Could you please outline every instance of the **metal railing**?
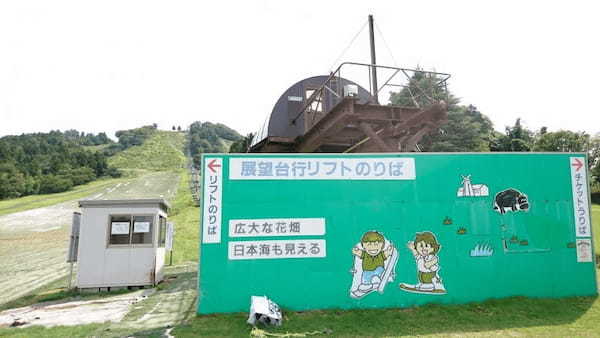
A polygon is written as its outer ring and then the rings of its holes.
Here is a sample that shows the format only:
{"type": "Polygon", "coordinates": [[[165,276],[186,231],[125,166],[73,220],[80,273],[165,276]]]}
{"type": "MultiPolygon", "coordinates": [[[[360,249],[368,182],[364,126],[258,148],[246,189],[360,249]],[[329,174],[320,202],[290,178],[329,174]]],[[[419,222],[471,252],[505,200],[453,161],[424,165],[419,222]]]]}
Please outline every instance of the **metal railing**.
{"type": "Polygon", "coordinates": [[[321,86],[312,93],[296,116],[290,121],[294,125],[300,117],[306,114],[311,120],[307,125],[314,125],[315,120],[323,116],[344,98],[344,83],[358,85],[369,90],[371,104],[378,104],[387,100],[387,105],[392,103],[411,107],[420,108],[443,100],[448,101],[447,81],[451,74],[388,66],[351,62],[344,62],[333,72],[321,86]],[[374,88],[372,77],[373,70],[377,72],[380,79],[386,79],[380,87],[374,88]],[[384,89],[390,89],[387,98],[384,89]],[[346,81],[342,76],[343,69],[346,81]],[[328,101],[327,107],[323,104],[328,101]]]}

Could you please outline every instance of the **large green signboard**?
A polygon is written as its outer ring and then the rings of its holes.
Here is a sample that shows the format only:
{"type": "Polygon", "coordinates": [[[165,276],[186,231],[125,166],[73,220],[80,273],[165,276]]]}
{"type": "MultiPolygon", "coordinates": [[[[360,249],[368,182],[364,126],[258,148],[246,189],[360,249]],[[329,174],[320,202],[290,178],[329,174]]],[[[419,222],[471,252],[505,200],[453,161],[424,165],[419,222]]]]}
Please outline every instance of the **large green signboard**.
{"type": "Polygon", "coordinates": [[[428,303],[462,303],[509,296],[554,297],[593,295],[597,293],[593,254],[585,154],[508,153],[482,154],[416,154],[268,154],[204,155],[202,166],[202,208],[198,312],[202,314],[247,311],[251,295],[267,296],[286,309],[296,310],[338,308],[406,307],[428,303]]]}

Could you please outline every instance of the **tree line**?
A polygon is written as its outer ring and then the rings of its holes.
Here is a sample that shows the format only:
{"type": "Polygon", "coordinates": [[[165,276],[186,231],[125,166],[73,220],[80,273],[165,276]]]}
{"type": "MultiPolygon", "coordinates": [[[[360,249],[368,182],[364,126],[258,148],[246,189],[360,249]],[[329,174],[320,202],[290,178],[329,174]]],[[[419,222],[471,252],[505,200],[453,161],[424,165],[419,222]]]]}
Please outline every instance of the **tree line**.
{"type": "Polygon", "coordinates": [[[189,126],[187,149],[192,159],[194,166],[199,167],[202,153],[227,153],[231,145],[242,139],[242,136],[236,131],[220,123],[215,124],[210,122],[204,122],[196,121],[189,126]]]}
{"type": "Polygon", "coordinates": [[[419,144],[421,151],[428,152],[535,152],[588,152],[589,166],[594,186],[600,191],[600,133],[593,136],[585,133],[566,130],[549,132],[545,126],[537,130],[529,130],[518,118],[513,126],[506,126],[503,133],[495,130],[489,117],[482,113],[473,105],[463,105],[452,93],[439,90],[431,90],[439,79],[422,73],[416,73],[402,90],[390,95],[390,104],[409,106],[419,105],[423,106],[427,104],[427,100],[445,100],[448,105],[448,121],[439,130],[424,137],[419,144]],[[427,95],[418,95],[424,88],[428,89],[427,95]]]}
{"type": "Polygon", "coordinates": [[[115,133],[115,136],[119,139],[116,143],[111,141],[109,146],[103,149],[103,154],[108,157],[113,155],[119,152],[127,149],[133,146],[138,146],[142,145],[145,141],[155,133],[157,129],[157,124],[145,126],[127,130],[120,130],[115,133]]]}
{"type": "Polygon", "coordinates": [[[0,138],[0,199],[13,198],[27,195],[59,192],[67,190],[76,185],[87,183],[101,176],[112,175],[118,175],[117,171],[108,167],[104,153],[87,150],[82,146],[112,143],[103,132],[97,135],[80,133],[75,130],[69,130],[65,132],[53,131],[46,133],[24,134],[17,136],[7,136],[0,138]]]}
{"type": "Polygon", "coordinates": [[[0,199],[14,198],[29,195],[63,192],[75,186],[87,183],[103,176],[118,177],[122,174],[117,168],[108,167],[107,158],[130,147],[142,145],[146,140],[156,132],[157,125],[152,125],[128,130],[119,130],[115,134],[119,141],[114,142],[103,132],[96,134],[80,132],[73,129],[62,132],[57,130],[46,133],[23,134],[18,136],[7,136],[0,138],[0,199]],[[85,146],[105,146],[94,151],[85,146]]]}
{"type": "Polygon", "coordinates": [[[113,142],[103,131],[97,134],[80,132],[71,128],[70,130],[63,132],[64,137],[68,140],[73,142],[79,145],[88,146],[92,146],[108,144],[113,142]]]}

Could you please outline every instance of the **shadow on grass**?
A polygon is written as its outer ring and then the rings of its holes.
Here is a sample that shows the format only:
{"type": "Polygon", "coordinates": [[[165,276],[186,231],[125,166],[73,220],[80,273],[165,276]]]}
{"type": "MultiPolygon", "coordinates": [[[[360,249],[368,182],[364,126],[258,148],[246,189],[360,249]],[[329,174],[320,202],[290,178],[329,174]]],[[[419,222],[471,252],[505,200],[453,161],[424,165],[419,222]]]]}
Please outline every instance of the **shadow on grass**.
{"type": "MultiPolygon", "coordinates": [[[[400,309],[340,310],[294,312],[286,312],[283,326],[279,328],[266,328],[268,332],[280,333],[291,332],[296,333],[318,331],[328,335],[339,336],[383,336],[473,333],[498,330],[507,330],[539,327],[539,334],[548,333],[548,326],[552,327],[552,333],[561,336],[570,336],[574,334],[585,334],[597,330],[599,318],[592,318],[583,322],[578,322],[575,332],[568,326],[585,314],[592,307],[600,307],[596,297],[578,297],[558,299],[536,299],[521,297],[514,297],[506,299],[491,300],[481,303],[458,305],[428,305],[416,308],[400,309]]],[[[185,325],[175,328],[172,334],[178,337],[197,336],[247,336],[252,328],[246,323],[247,313],[198,316],[185,325]]],[[[598,311],[594,311],[594,316],[599,317],[598,311]]]]}

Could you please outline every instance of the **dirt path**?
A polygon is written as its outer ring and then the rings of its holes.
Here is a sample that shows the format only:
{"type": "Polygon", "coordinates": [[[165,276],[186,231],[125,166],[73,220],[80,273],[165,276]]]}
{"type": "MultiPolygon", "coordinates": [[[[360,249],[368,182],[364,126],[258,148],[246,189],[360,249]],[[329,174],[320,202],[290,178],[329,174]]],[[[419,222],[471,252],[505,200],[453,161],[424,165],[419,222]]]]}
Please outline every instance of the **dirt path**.
{"type": "Polygon", "coordinates": [[[179,324],[195,315],[197,275],[197,263],[189,263],[166,268],[167,279],[156,288],[141,290],[117,296],[104,296],[100,294],[93,295],[94,299],[87,300],[71,299],[35,304],[30,306],[7,310],[0,313],[0,327],[19,326],[20,328],[35,325],[40,325],[48,327],[63,325],[68,326],[95,323],[104,323],[103,331],[107,330],[117,333],[124,333],[141,332],[172,327],[179,324]]]}
{"type": "MultiPolygon", "coordinates": [[[[41,286],[63,277],[67,274],[68,265],[65,261],[71,222],[73,212],[79,210],[75,200],[46,207],[9,214],[0,217],[0,285],[0,289],[10,291],[0,293],[0,304],[16,299],[41,286]]],[[[170,199],[174,197],[179,179],[179,174],[172,172],[156,172],[108,187],[102,191],[88,197],[88,199],[152,198],[161,198],[170,199]]]]}

